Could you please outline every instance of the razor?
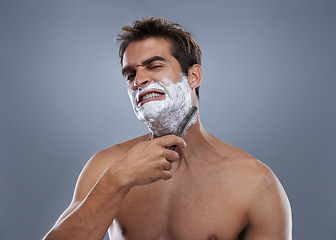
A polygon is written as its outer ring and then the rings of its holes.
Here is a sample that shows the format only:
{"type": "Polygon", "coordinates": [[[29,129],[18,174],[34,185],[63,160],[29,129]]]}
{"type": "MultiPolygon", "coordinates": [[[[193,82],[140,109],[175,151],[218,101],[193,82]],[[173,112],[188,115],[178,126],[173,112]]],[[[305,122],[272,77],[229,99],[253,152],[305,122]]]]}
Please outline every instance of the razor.
{"type": "MultiPolygon", "coordinates": [[[[182,137],[185,131],[187,126],[191,120],[193,116],[194,116],[198,109],[196,106],[192,106],[188,113],[184,118],[180,124],[178,128],[177,135],[177,136],[182,137]]],[[[172,145],[169,150],[174,150],[176,147],[176,145],[172,145]]]]}

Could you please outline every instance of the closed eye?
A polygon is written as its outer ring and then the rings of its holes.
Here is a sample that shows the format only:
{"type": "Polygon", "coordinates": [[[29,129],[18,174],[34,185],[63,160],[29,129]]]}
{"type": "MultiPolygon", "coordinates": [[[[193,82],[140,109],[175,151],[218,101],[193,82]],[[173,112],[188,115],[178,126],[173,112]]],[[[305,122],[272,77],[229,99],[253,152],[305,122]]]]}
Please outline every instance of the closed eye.
{"type": "Polygon", "coordinates": [[[133,81],[135,77],[136,74],[130,74],[126,76],[127,81],[133,81]]]}
{"type": "Polygon", "coordinates": [[[162,67],[162,65],[151,65],[146,68],[150,69],[157,69],[162,67]]]}

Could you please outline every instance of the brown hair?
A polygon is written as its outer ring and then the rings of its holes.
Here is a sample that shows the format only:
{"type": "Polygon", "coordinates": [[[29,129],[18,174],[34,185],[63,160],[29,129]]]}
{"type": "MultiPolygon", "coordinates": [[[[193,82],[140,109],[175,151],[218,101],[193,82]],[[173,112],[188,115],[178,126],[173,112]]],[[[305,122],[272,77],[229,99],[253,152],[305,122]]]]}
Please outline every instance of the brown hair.
{"type": "MultiPolygon", "coordinates": [[[[159,37],[170,41],[172,48],[172,54],[181,65],[182,73],[187,76],[189,68],[196,64],[201,65],[201,50],[199,46],[190,33],[183,30],[182,26],[176,23],[168,21],[162,18],[156,18],[150,17],[135,21],[131,24],[122,26],[121,31],[117,36],[116,40],[121,41],[119,52],[120,62],[122,65],[123,57],[124,53],[128,45],[133,41],[142,40],[148,37],[159,37]]],[[[197,97],[199,98],[199,86],[195,88],[197,97]]]]}

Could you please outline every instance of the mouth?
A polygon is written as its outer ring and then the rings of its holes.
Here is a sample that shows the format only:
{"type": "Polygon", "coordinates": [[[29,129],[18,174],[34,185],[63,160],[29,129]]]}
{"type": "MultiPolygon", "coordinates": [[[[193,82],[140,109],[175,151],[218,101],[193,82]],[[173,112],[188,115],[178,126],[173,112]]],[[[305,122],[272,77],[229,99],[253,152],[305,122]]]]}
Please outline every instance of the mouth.
{"type": "Polygon", "coordinates": [[[163,100],[165,99],[165,94],[162,90],[156,89],[151,89],[151,90],[144,92],[139,95],[138,102],[138,106],[141,106],[146,103],[150,101],[154,101],[163,100]]]}

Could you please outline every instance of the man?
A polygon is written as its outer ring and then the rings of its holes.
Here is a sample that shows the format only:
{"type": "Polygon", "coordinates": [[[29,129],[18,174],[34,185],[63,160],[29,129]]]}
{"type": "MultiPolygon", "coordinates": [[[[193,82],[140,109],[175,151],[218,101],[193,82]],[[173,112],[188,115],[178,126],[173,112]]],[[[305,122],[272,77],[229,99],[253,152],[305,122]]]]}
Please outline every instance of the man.
{"type": "Polygon", "coordinates": [[[93,156],[84,168],[78,180],[72,202],[44,239],[102,239],[108,229],[110,239],[147,240],[151,239],[176,240],[212,239],[285,240],[291,239],[291,213],[288,199],[280,183],[269,168],[245,152],[223,142],[210,134],[202,127],[198,113],[192,118],[182,139],[176,135],[179,124],[192,106],[198,106],[198,97],[202,74],[200,63],[201,50],[190,34],[184,31],[180,25],[160,19],[148,18],[123,27],[119,35],[122,72],[127,82],[128,92],[138,119],[147,123],[150,133],[102,151],[93,156]],[[174,150],[168,150],[172,145],[178,145],[174,150]]]}

